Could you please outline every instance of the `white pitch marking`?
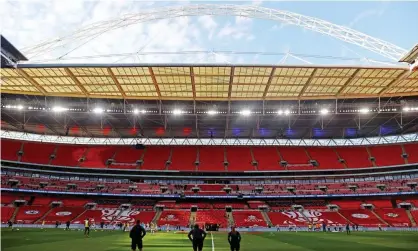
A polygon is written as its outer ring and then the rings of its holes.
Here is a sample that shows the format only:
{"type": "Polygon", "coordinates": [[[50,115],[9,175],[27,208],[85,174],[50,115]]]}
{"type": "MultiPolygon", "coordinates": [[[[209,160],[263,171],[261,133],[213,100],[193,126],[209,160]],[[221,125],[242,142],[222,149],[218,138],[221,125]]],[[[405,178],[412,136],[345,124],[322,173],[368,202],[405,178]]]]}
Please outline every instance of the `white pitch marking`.
{"type": "Polygon", "coordinates": [[[211,230],[211,234],[212,246],[212,251],[215,251],[214,241],[212,232],[211,230]]]}

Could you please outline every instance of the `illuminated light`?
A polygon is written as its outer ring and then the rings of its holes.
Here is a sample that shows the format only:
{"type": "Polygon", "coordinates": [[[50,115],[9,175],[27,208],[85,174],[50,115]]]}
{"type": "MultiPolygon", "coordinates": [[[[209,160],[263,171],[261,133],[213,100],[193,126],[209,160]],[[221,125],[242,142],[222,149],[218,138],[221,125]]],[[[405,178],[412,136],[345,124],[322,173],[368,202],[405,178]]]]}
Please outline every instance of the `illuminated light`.
{"type": "Polygon", "coordinates": [[[282,115],[283,113],[282,109],[281,111],[280,109],[277,113],[278,115],[282,115]]]}
{"type": "Polygon", "coordinates": [[[148,111],[145,110],[141,110],[140,113],[144,114],[148,111]]]}
{"type": "Polygon", "coordinates": [[[321,109],[320,112],[322,115],[325,115],[329,113],[330,112],[326,109],[321,109]]]}
{"type": "Polygon", "coordinates": [[[62,112],[67,111],[70,109],[58,106],[54,107],[52,109],[53,112],[62,112]]]}
{"type": "Polygon", "coordinates": [[[139,110],[138,109],[134,109],[133,112],[135,114],[139,114],[139,110]]]}
{"type": "Polygon", "coordinates": [[[213,110],[209,110],[207,113],[207,114],[212,115],[214,115],[218,113],[217,111],[213,110]]]}
{"type": "Polygon", "coordinates": [[[92,111],[97,114],[100,114],[104,112],[105,111],[101,108],[97,107],[98,108],[94,108],[92,111]]]}
{"type": "Polygon", "coordinates": [[[365,108],[363,108],[359,110],[360,113],[365,114],[369,112],[369,109],[365,108]]]}
{"type": "Polygon", "coordinates": [[[10,105],[7,105],[4,107],[9,109],[13,107],[10,105]]]}
{"type": "Polygon", "coordinates": [[[408,112],[412,110],[412,109],[408,107],[404,107],[403,110],[403,111],[408,112]]]}
{"type": "Polygon", "coordinates": [[[285,110],[284,113],[285,115],[289,115],[290,113],[290,111],[289,110],[285,110]]]}
{"type": "Polygon", "coordinates": [[[24,107],[22,105],[18,105],[16,108],[19,110],[22,110],[24,107]]]}
{"type": "Polygon", "coordinates": [[[248,116],[252,113],[251,112],[250,110],[244,110],[240,111],[240,114],[244,116],[248,116]]]}
{"type": "Polygon", "coordinates": [[[171,112],[175,115],[179,115],[183,113],[183,111],[178,109],[176,109],[171,112]]]}

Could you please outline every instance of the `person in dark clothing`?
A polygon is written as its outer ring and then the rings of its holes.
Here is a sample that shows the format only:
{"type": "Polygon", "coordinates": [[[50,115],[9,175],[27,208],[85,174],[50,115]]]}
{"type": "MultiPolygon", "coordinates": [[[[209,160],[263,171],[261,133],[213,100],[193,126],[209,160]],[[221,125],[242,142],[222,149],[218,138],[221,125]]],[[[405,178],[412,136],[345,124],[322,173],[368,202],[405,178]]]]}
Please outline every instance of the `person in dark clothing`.
{"type": "Polygon", "coordinates": [[[57,222],[56,220],[55,228],[58,228],[59,224],[58,220],[57,222]]]}
{"type": "Polygon", "coordinates": [[[231,232],[229,232],[228,237],[228,241],[230,245],[231,251],[239,251],[240,249],[241,236],[239,232],[237,231],[236,231],[235,227],[232,227],[231,232]]]}
{"type": "Polygon", "coordinates": [[[132,251],[136,251],[136,247],[138,247],[139,251],[142,251],[143,247],[142,239],[146,234],[146,233],[145,229],[141,226],[140,221],[141,220],[137,220],[136,223],[137,224],[133,227],[132,228],[130,232],[130,237],[132,241],[131,245],[132,251]]]}
{"type": "Polygon", "coordinates": [[[66,222],[66,226],[65,230],[70,230],[70,221],[68,221],[66,222]]]}
{"type": "Polygon", "coordinates": [[[346,227],[347,236],[348,234],[349,236],[351,232],[350,231],[350,226],[347,222],[346,227]]]}
{"type": "Polygon", "coordinates": [[[207,234],[206,233],[204,230],[200,229],[198,224],[196,224],[193,229],[189,232],[188,236],[189,240],[193,243],[193,250],[196,251],[202,251],[203,249],[203,244],[207,234]]]}
{"type": "Polygon", "coordinates": [[[101,224],[100,225],[101,229],[103,229],[105,224],[103,221],[99,223],[101,224]]]}

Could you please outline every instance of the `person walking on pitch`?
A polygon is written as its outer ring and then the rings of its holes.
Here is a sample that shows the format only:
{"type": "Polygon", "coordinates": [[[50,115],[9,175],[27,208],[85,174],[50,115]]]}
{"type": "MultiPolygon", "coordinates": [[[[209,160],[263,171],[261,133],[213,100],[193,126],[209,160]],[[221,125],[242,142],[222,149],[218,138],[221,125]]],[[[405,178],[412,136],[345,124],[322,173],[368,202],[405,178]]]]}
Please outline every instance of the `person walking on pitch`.
{"type": "Polygon", "coordinates": [[[236,231],[235,227],[232,227],[231,232],[229,232],[228,237],[228,243],[229,241],[231,251],[239,251],[240,249],[241,236],[239,232],[237,231],[236,231]]]}
{"type": "Polygon", "coordinates": [[[207,234],[206,233],[204,230],[200,229],[198,224],[196,224],[193,229],[189,232],[188,236],[189,240],[193,243],[193,250],[196,251],[202,251],[203,249],[203,244],[207,234]]]}

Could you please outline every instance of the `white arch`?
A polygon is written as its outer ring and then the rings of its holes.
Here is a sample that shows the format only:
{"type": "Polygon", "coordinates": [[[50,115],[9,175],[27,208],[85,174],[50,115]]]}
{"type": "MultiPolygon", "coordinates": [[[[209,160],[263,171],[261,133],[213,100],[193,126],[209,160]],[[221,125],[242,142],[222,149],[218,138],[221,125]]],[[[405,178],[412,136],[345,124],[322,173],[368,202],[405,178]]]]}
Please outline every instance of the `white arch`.
{"type": "Polygon", "coordinates": [[[251,18],[271,20],[297,26],[327,35],[345,42],[353,44],[374,52],[394,61],[397,61],[408,51],[388,42],[378,39],[344,26],[338,25],[319,19],[291,12],[266,8],[258,6],[230,5],[206,4],[194,4],[196,5],[168,7],[146,10],[140,13],[125,15],[119,18],[95,23],[84,27],[74,32],[61,37],[46,41],[31,47],[24,48],[23,52],[30,58],[35,56],[67,45],[73,41],[77,41],[82,45],[106,32],[139,23],[157,20],[188,16],[202,16],[206,15],[217,16],[239,16],[251,18]]]}

